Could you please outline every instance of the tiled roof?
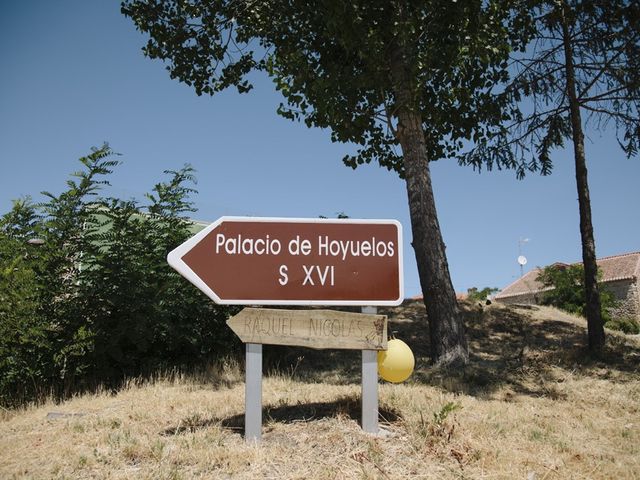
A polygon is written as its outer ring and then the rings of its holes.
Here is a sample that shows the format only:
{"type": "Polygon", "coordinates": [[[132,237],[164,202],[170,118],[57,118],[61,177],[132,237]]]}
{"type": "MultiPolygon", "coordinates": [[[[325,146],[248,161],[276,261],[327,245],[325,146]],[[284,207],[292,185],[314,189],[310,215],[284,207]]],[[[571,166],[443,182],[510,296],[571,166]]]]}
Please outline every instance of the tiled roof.
{"type": "MultiPolygon", "coordinates": [[[[602,283],[610,282],[618,280],[637,279],[640,275],[640,251],[630,253],[602,258],[597,260],[598,267],[602,272],[602,283]]],[[[551,289],[551,287],[544,287],[544,285],[537,281],[537,277],[541,270],[539,267],[526,274],[503,289],[496,297],[497,299],[510,297],[518,295],[531,294],[551,289]]],[[[554,265],[565,265],[567,264],[558,263],[554,265]]]]}
{"type": "Polygon", "coordinates": [[[608,257],[597,260],[598,266],[602,271],[603,275],[603,282],[626,279],[638,278],[640,274],[640,251],[626,254],[608,257]]]}
{"type": "Polygon", "coordinates": [[[540,268],[536,268],[530,271],[503,289],[496,295],[495,299],[505,298],[523,294],[536,293],[543,289],[543,285],[537,281],[537,277],[541,270],[540,268]]]}

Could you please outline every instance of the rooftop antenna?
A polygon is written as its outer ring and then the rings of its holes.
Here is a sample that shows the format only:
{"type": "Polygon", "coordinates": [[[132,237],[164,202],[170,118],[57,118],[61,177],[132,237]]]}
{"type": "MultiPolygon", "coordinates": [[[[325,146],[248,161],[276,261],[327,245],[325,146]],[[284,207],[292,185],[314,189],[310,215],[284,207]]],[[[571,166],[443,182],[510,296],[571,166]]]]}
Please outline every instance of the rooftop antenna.
{"type": "Polygon", "coordinates": [[[521,279],[523,276],[523,271],[524,265],[528,264],[527,263],[527,258],[523,255],[522,254],[522,245],[529,242],[529,238],[523,238],[521,237],[518,242],[518,256],[517,261],[520,266],[520,275],[521,279]]]}

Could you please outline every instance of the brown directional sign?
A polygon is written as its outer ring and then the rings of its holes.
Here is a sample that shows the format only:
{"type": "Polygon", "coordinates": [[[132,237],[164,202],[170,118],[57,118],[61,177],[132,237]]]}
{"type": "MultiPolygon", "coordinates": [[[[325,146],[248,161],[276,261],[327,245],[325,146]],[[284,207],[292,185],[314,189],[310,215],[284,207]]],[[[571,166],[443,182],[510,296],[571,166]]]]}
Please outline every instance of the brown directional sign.
{"type": "Polygon", "coordinates": [[[369,305],[398,305],[403,300],[402,266],[402,226],[395,220],[305,219],[222,217],[168,254],[169,264],[217,303],[226,304],[369,305]]]}
{"type": "Polygon", "coordinates": [[[383,315],[376,315],[324,310],[295,310],[246,308],[226,322],[244,343],[300,346],[321,349],[327,348],[367,350],[385,350],[387,346],[387,317],[383,315]]]}

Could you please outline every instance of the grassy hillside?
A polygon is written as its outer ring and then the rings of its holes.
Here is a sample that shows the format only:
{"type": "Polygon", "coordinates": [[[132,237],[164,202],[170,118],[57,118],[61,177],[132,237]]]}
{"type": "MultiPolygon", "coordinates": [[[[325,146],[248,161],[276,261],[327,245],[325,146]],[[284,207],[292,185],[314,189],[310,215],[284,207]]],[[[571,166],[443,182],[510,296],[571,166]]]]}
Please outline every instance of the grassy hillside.
{"type": "Polygon", "coordinates": [[[390,317],[389,331],[409,343],[417,357],[416,373],[402,385],[380,384],[381,436],[364,435],[359,426],[360,353],[265,347],[266,376],[263,385],[264,425],[262,446],[247,446],[242,437],[244,389],[242,367],[230,361],[198,376],[167,375],[152,382],[132,382],[120,392],[81,396],[59,405],[47,404],[20,411],[3,412],[0,427],[0,478],[105,478],[114,479],[269,478],[330,479],[395,478],[450,479],[456,478],[525,479],[640,479],[640,340],[610,332],[607,349],[600,359],[588,358],[582,348],[585,335],[584,321],[549,308],[523,308],[465,305],[472,356],[469,367],[452,371],[430,368],[427,362],[428,348],[423,305],[410,302],[399,308],[379,309],[390,317]]]}

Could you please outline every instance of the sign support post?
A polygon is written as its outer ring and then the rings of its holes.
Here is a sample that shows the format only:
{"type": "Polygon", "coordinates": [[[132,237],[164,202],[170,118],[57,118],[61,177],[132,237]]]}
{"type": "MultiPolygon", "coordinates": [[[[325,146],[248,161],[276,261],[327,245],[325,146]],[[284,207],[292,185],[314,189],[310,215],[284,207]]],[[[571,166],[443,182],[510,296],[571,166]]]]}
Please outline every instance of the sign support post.
{"type": "MultiPolygon", "coordinates": [[[[362,428],[366,433],[378,434],[378,383],[377,360],[377,350],[362,350],[362,403],[361,408],[362,428]]],[[[362,313],[367,314],[377,314],[377,307],[372,306],[362,307],[362,313]]]]}
{"type": "Polygon", "coordinates": [[[248,443],[260,443],[261,438],[262,420],[262,344],[247,343],[246,348],[245,371],[245,441],[248,443]]]}

